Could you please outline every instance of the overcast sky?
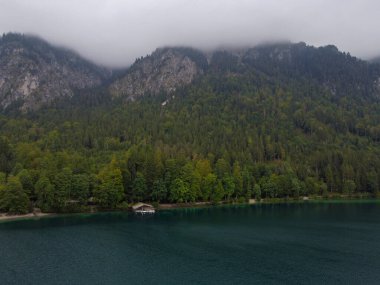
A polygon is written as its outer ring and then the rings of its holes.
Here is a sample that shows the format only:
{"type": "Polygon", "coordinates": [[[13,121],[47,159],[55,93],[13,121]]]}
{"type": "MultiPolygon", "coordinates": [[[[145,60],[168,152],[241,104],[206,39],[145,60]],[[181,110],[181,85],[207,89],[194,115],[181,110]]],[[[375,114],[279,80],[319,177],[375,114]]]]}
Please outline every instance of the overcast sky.
{"type": "Polygon", "coordinates": [[[295,42],[302,41],[314,45],[336,44],[341,49],[361,58],[370,58],[380,54],[380,0],[132,0],[0,0],[0,32],[5,33],[10,31],[36,34],[55,44],[72,48],[84,56],[98,63],[110,66],[125,66],[133,62],[135,58],[151,53],[157,47],[168,45],[186,45],[204,49],[210,49],[222,46],[250,46],[269,41],[288,40],[295,42]]]}

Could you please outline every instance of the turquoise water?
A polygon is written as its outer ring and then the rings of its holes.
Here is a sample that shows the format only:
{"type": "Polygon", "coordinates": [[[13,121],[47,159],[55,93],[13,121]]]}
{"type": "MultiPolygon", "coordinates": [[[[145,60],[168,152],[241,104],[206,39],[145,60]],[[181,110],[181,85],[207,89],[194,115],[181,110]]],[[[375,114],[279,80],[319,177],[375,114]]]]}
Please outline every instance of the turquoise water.
{"type": "Polygon", "coordinates": [[[90,215],[76,215],[35,220],[0,223],[0,284],[282,284],[380,284],[380,202],[353,203],[311,203],[222,207],[203,209],[188,209],[164,211],[149,217],[141,217],[123,213],[110,213],[90,215]]]}

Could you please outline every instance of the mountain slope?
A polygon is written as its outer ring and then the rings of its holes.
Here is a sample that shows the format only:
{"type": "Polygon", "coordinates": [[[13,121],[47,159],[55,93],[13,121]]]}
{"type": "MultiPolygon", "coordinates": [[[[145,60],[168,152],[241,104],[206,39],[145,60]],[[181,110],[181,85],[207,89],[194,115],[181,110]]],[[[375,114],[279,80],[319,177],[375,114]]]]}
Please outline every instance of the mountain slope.
{"type": "Polygon", "coordinates": [[[301,80],[309,80],[323,86],[337,96],[348,96],[350,92],[354,92],[353,96],[374,96],[374,91],[375,83],[380,77],[380,73],[376,65],[372,65],[367,62],[360,60],[345,53],[341,53],[335,46],[329,46],[317,48],[308,46],[303,43],[298,44],[288,44],[254,48],[250,50],[244,55],[243,62],[244,62],[272,76],[278,77],[282,80],[288,81],[292,79],[301,80]]]}
{"type": "Polygon", "coordinates": [[[7,190],[7,177],[19,179],[30,201],[45,210],[54,211],[86,210],[88,198],[100,208],[110,209],[125,208],[127,203],[138,201],[179,202],[209,201],[215,203],[222,201],[246,201],[251,198],[260,199],[318,196],[371,197],[380,196],[380,130],[379,65],[362,61],[331,46],[316,48],[301,43],[268,45],[249,49],[221,50],[206,54],[188,49],[169,48],[157,51],[150,56],[137,60],[135,64],[110,85],[104,84],[88,92],[78,92],[55,105],[30,112],[0,115],[0,209],[9,210],[8,204],[1,205],[2,195],[13,194],[7,190]]]}
{"type": "Polygon", "coordinates": [[[110,76],[109,72],[86,61],[72,51],[67,50],[54,47],[39,38],[14,34],[8,34],[0,38],[0,107],[3,109],[15,104],[22,110],[37,109],[42,106],[52,102],[57,98],[70,97],[78,90],[100,86],[104,80],[110,76]]]}
{"type": "Polygon", "coordinates": [[[226,50],[215,51],[206,55],[200,51],[183,48],[171,48],[159,49],[151,55],[137,60],[130,68],[125,75],[111,84],[109,90],[113,97],[137,98],[145,94],[157,95],[161,92],[172,93],[178,88],[184,87],[192,83],[196,78],[200,79],[209,76],[219,77],[244,76],[250,76],[252,80],[256,80],[253,74],[277,84],[287,84],[292,81],[306,81],[321,86],[335,98],[343,96],[365,97],[375,97],[379,95],[380,69],[378,64],[373,64],[360,60],[345,53],[341,53],[335,46],[328,46],[319,48],[311,47],[303,43],[295,44],[285,43],[281,44],[265,45],[252,48],[232,51],[226,50]]]}
{"type": "Polygon", "coordinates": [[[204,73],[204,69],[207,65],[207,61],[204,55],[199,51],[188,48],[163,48],[157,50],[151,55],[136,61],[128,71],[125,76],[111,84],[110,89],[110,93],[115,97],[124,96],[131,99],[147,94],[156,94],[163,92],[172,93],[176,88],[185,86],[191,83],[197,77],[204,73]]]}

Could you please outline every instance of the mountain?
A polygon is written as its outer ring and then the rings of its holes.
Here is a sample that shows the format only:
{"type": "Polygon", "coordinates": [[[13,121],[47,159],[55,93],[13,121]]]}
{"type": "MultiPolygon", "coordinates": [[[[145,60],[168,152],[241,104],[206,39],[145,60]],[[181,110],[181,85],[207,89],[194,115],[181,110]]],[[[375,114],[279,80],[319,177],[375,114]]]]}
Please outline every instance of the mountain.
{"type": "MultiPolygon", "coordinates": [[[[169,47],[156,50],[150,55],[139,59],[129,68],[109,76],[104,70],[79,59],[69,69],[78,72],[86,70],[83,83],[78,79],[79,88],[70,88],[72,96],[57,91],[54,98],[60,102],[44,105],[32,91],[22,107],[29,112],[9,112],[0,114],[0,210],[9,212],[15,209],[27,210],[30,203],[46,211],[65,212],[88,210],[89,198],[99,209],[125,209],[130,202],[142,201],[182,203],[186,202],[205,201],[214,203],[246,201],[250,199],[298,199],[303,196],[322,197],[380,197],[380,64],[364,61],[339,51],[335,46],[314,47],[304,44],[280,43],[249,48],[217,50],[207,53],[188,48],[169,47]],[[86,84],[89,74],[97,74],[99,79],[96,84],[86,84]]],[[[57,70],[48,60],[19,61],[18,69],[4,68],[1,74],[12,74],[16,86],[25,80],[17,75],[19,70],[29,69],[29,63],[41,62],[52,70],[57,70]]],[[[15,56],[0,56],[0,60],[20,59],[17,49],[11,49],[15,56]]],[[[49,81],[41,82],[39,86],[58,86],[53,76],[49,81]]],[[[63,76],[61,80],[72,86],[74,78],[63,76]]],[[[37,58],[42,57],[46,53],[37,53],[37,58]]],[[[1,98],[6,98],[7,93],[1,93],[1,98]]]]}
{"type": "Polygon", "coordinates": [[[305,80],[313,84],[318,84],[335,96],[346,96],[351,92],[355,96],[378,96],[380,80],[380,70],[378,64],[371,64],[341,52],[334,46],[329,46],[318,48],[308,46],[304,43],[295,44],[286,43],[282,44],[264,45],[249,49],[223,50],[215,51],[206,55],[200,51],[187,48],[170,48],[158,49],[151,55],[137,60],[125,75],[111,84],[109,90],[113,97],[125,97],[131,99],[139,97],[145,94],[156,95],[161,92],[172,93],[177,89],[188,85],[198,78],[210,76],[243,76],[256,74],[256,77],[264,76],[269,80],[285,84],[291,80],[296,81],[305,80]]]}
{"type": "Polygon", "coordinates": [[[36,37],[20,35],[21,34],[7,34],[0,38],[0,108],[4,109],[15,105],[22,110],[37,109],[42,106],[52,102],[57,99],[64,97],[71,97],[78,90],[100,86],[104,80],[110,76],[110,72],[103,68],[98,67],[82,58],[78,55],[70,50],[54,47],[43,40],[36,37]]]}
{"type": "Polygon", "coordinates": [[[379,78],[380,74],[378,67],[341,52],[334,46],[328,46],[317,48],[301,43],[299,44],[290,44],[258,47],[250,50],[243,56],[243,62],[271,76],[275,76],[283,81],[288,81],[292,79],[301,80],[308,80],[325,87],[334,94],[342,96],[351,91],[355,92],[355,96],[369,96],[374,95],[376,83],[379,78]]]}
{"type": "Polygon", "coordinates": [[[163,92],[172,93],[178,88],[188,85],[199,76],[203,74],[207,65],[207,59],[201,52],[190,48],[162,48],[157,50],[147,57],[138,59],[128,71],[126,75],[112,83],[110,87],[110,93],[115,97],[124,96],[131,99],[148,94],[156,94],[163,92]]]}
{"type": "Polygon", "coordinates": [[[0,108],[5,109],[35,110],[65,98],[70,98],[84,90],[93,91],[100,88],[106,89],[112,98],[123,98],[129,100],[134,100],[144,95],[170,94],[198,80],[212,76],[244,76],[256,74],[256,79],[264,76],[267,80],[284,84],[290,80],[305,80],[323,87],[336,96],[353,92],[355,96],[377,96],[380,88],[380,69],[378,64],[371,64],[341,52],[334,46],[315,48],[302,43],[296,44],[286,43],[260,46],[246,49],[222,50],[206,53],[191,48],[181,47],[173,47],[159,48],[150,55],[137,59],[135,63],[124,72],[114,72],[92,64],[70,50],[54,47],[40,38],[15,34],[6,34],[0,40],[0,108]]]}

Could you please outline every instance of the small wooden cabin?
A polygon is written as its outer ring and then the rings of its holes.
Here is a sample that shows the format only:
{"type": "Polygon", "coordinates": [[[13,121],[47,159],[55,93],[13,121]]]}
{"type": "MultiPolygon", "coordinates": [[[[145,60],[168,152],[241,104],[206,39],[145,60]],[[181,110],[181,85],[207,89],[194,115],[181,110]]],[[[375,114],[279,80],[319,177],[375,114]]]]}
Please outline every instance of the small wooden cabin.
{"type": "Polygon", "coordinates": [[[138,203],[132,206],[132,210],[136,213],[145,214],[153,214],[155,213],[155,209],[152,205],[143,203],[138,203]]]}

